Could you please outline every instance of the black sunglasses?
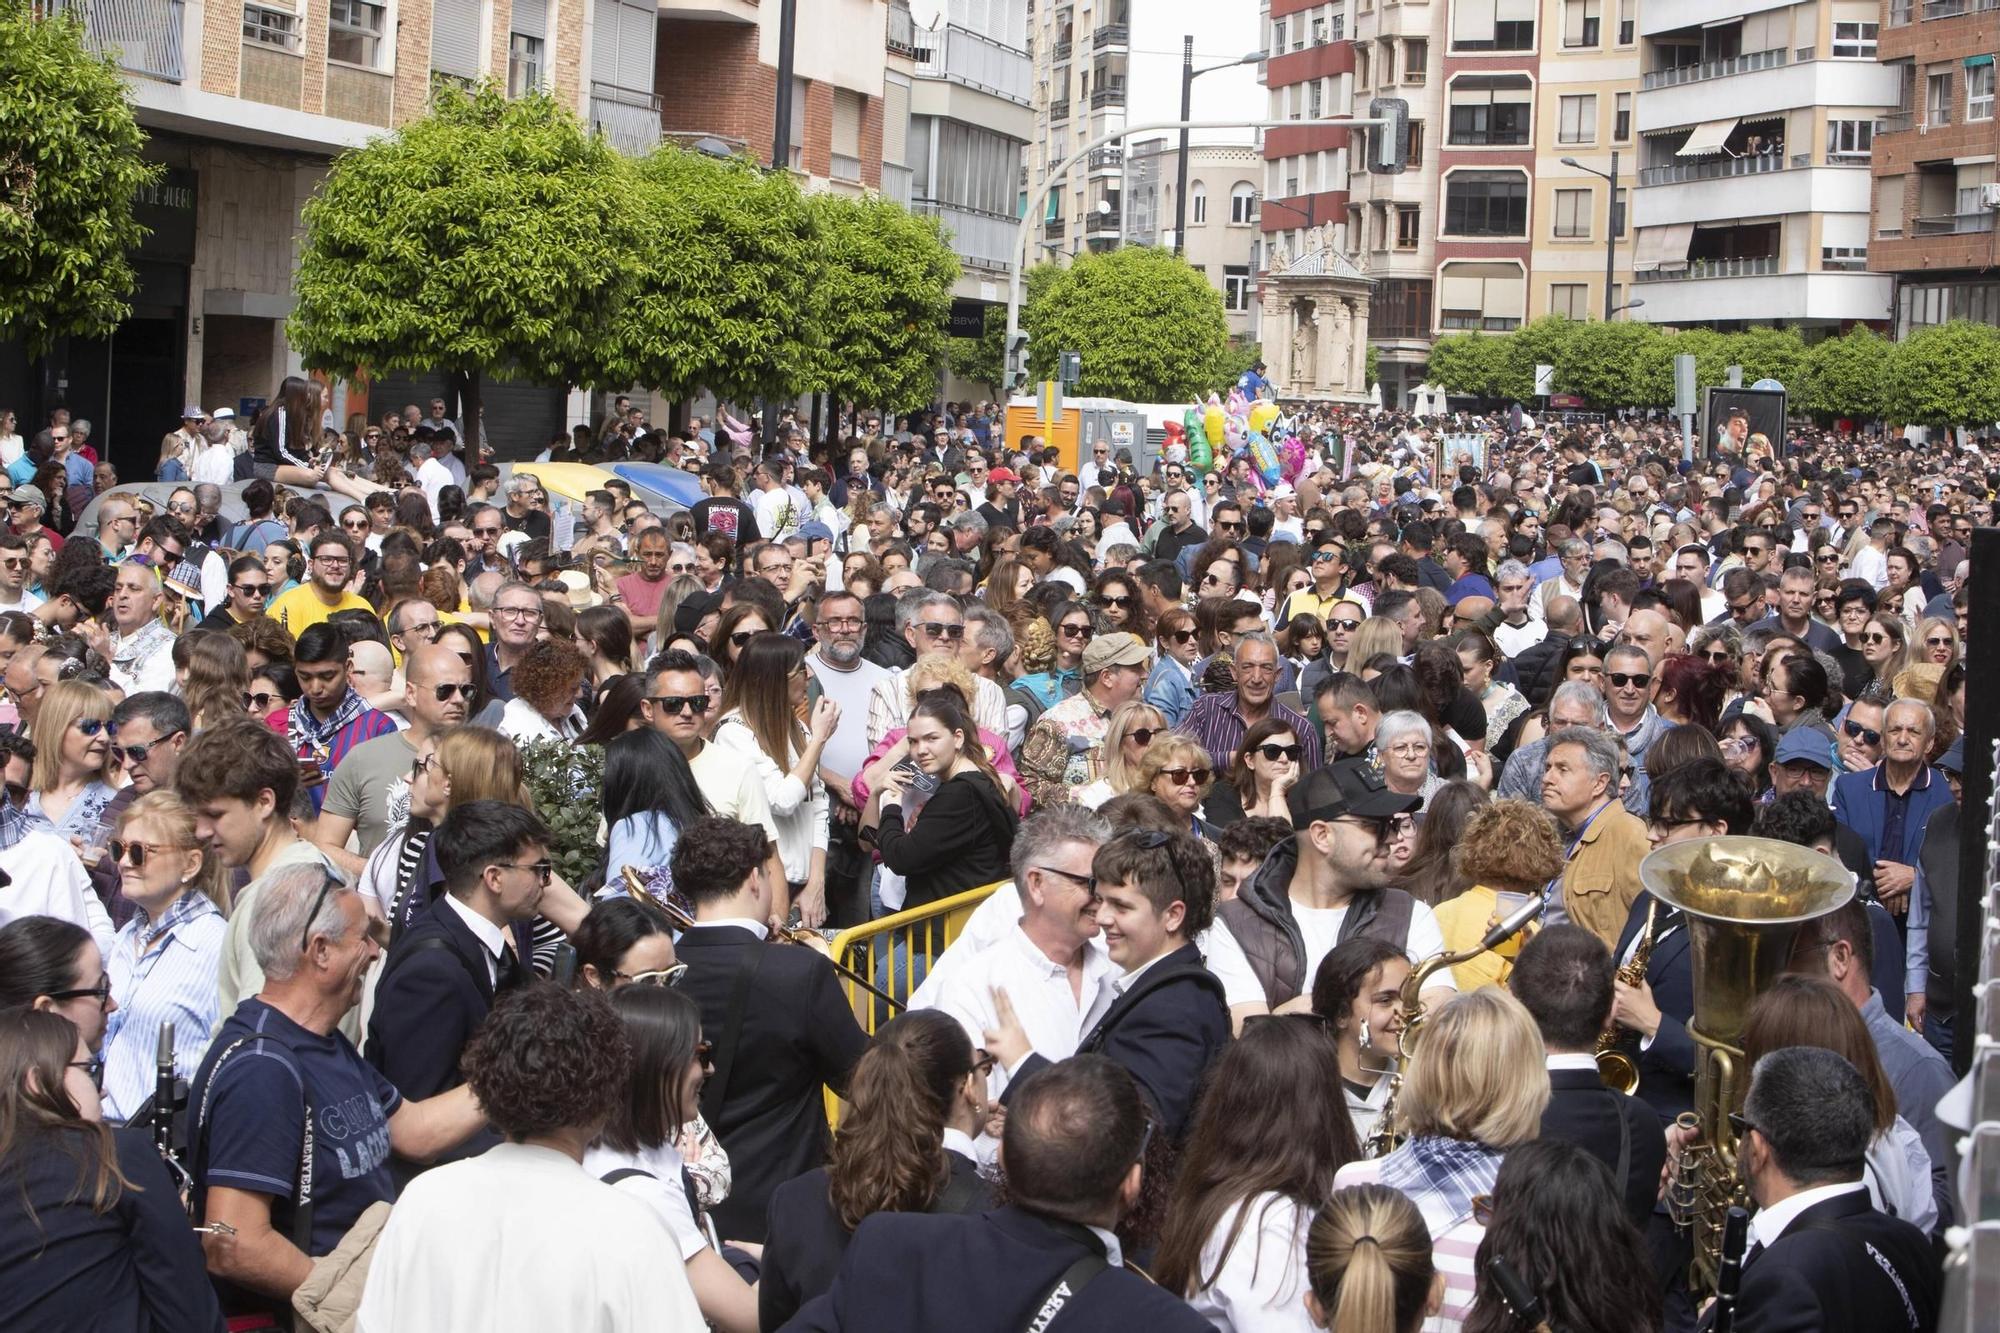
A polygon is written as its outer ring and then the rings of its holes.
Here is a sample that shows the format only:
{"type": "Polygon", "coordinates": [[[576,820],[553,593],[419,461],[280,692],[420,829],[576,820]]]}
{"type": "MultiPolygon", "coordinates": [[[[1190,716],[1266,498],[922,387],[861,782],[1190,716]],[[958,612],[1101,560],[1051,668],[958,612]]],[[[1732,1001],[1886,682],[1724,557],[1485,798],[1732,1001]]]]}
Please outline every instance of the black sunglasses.
{"type": "Polygon", "coordinates": [[[434,697],[440,702],[445,702],[455,697],[461,697],[469,701],[473,698],[476,689],[472,684],[440,683],[433,687],[434,697]]]}
{"type": "Polygon", "coordinates": [[[696,716],[702,716],[708,711],[710,700],[706,694],[692,696],[649,696],[647,700],[670,716],[678,715],[685,710],[696,716]]]}
{"type": "Polygon", "coordinates": [[[1176,629],[1164,632],[1164,637],[1171,638],[1174,642],[1182,644],[1188,643],[1196,638],[1198,631],[1191,629],[1176,629]]]}
{"type": "Polygon", "coordinates": [[[1269,742],[1258,745],[1257,750],[1266,760],[1274,762],[1283,759],[1297,763],[1301,761],[1303,753],[1303,746],[1296,744],[1284,746],[1269,742]]]}
{"type": "Polygon", "coordinates": [[[274,692],[262,691],[259,692],[245,692],[243,696],[244,705],[246,709],[256,708],[268,712],[281,697],[274,692]]]}
{"type": "Polygon", "coordinates": [[[142,744],[121,746],[114,743],[110,748],[112,756],[120,763],[143,764],[152,750],[175,736],[184,734],[182,730],[177,730],[152,742],[142,744]]]}
{"type": "Polygon", "coordinates": [[[541,884],[545,886],[551,883],[555,866],[551,861],[545,859],[530,863],[494,863],[494,868],[518,869],[531,871],[535,873],[541,884]]]}
{"type": "Polygon", "coordinates": [[[1644,688],[1650,685],[1652,678],[1649,673],[1634,673],[1608,672],[1606,678],[1611,685],[1618,688],[1635,687],[1644,688]]]}
{"type": "Polygon", "coordinates": [[[1861,741],[1868,746],[1880,746],[1882,739],[1882,734],[1879,730],[1865,727],[1855,721],[1849,720],[1843,723],[1843,730],[1848,737],[1861,741]]]}
{"type": "Polygon", "coordinates": [[[312,926],[331,891],[341,883],[332,873],[325,873],[312,907],[304,919],[299,949],[302,956],[308,951],[312,934],[312,926]]]}
{"type": "Polygon", "coordinates": [[[1155,736],[1162,734],[1166,730],[1162,728],[1132,728],[1126,732],[1127,738],[1136,741],[1143,748],[1150,745],[1155,736]]]}

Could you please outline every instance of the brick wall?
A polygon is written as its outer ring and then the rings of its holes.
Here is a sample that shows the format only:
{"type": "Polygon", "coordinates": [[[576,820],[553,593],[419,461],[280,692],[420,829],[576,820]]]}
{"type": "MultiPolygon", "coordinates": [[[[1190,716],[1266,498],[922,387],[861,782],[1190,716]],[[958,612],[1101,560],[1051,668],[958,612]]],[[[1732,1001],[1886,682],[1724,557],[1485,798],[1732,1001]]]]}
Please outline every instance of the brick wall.
{"type": "Polygon", "coordinates": [[[806,104],[802,128],[801,166],[811,176],[825,178],[831,175],[830,153],[833,98],[833,84],[821,81],[808,81],[805,86],[806,104]]]}
{"type": "Polygon", "coordinates": [[[882,182],[884,105],[882,97],[871,96],[865,99],[863,120],[859,144],[863,184],[879,190],[882,182]]]}
{"type": "Polygon", "coordinates": [[[201,42],[201,87],[203,91],[224,96],[237,96],[239,87],[242,14],[241,6],[231,7],[212,4],[205,6],[201,42]]]}
{"type": "Polygon", "coordinates": [[[553,89],[559,100],[583,114],[588,112],[588,86],[581,77],[584,54],[584,8],[591,0],[552,0],[550,20],[553,40],[549,56],[553,63],[553,89]]]}
{"type": "Polygon", "coordinates": [[[487,64],[488,72],[505,88],[509,75],[509,58],[512,0],[490,0],[491,30],[487,64]]]}
{"type": "Polygon", "coordinates": [[[326,64],[328,29],[328,0],[307,0],[302,9],[304,67],[302,73],[300,110],[314,114],[323,114],[325,106],[326,64]]]}
{"type": "Polygon", "coordinates": [[[395,42],[392,123],[398,126],[423,114],[428,100],[430,50],[433,25],[432,7],[423,0],[417,0],[399,8],[395,42]]]}
{"type": "Polygon", "coordinates": [[[752,26],[707,22],[664,20],[659,27],[655,87],[661,96],[663,129],[668,133],[709,134],[743,142],[760,163],[770,165],[776,94],[776,69],[757,60],[758,29],[752,26]]]}

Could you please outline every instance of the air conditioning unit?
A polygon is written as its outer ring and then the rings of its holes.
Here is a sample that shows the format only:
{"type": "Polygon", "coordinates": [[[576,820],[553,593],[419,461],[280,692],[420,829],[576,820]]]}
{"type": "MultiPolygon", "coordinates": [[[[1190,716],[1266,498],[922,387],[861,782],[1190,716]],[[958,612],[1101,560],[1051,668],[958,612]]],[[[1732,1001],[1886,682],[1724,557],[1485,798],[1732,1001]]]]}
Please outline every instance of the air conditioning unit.
{"type": "Polygon", "coordinates": [[[2000,208],[2000,183],[1988,183],[1980,186],[1980,203],[1982,207],[1990,209],[2000,208]]]}

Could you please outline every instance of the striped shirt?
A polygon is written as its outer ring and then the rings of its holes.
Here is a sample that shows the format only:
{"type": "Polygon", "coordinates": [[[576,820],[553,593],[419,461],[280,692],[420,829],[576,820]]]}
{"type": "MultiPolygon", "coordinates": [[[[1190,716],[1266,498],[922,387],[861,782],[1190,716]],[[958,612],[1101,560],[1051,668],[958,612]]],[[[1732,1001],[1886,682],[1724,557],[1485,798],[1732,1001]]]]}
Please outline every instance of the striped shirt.
{"type": "MultiPolygon", "coordinates": [[[[1201,696],[1194,704],[1179,729],[1198,741],[1207,751],[1217,773],[1226,773],[1250,726],[1238,713],[1236,691],[1201,696]]],[[[1298,772],[1309,773],[1321,766],[1320,743],[1317,730],[1304,717],[1274,700],[1270,702],[1267,716],[1289,725],[1303,752],[1298,772]]]]}
{"type": "Polygon", "coordinates": [[[223,915],[204,894],[190,889],[173,902],[155,923],[141,910],[119,932],[106,962],[117,1007],[108,1018],[104,1043],[103,1100],[106,1119],[127,1121],[155,1090],[157,1079],[157,1042],[161,1023],[174,1023],[174,1064],[178,1075],[192,1080],[206,1051],[219,1015],[217,969],[227,926],[223,915]]]}

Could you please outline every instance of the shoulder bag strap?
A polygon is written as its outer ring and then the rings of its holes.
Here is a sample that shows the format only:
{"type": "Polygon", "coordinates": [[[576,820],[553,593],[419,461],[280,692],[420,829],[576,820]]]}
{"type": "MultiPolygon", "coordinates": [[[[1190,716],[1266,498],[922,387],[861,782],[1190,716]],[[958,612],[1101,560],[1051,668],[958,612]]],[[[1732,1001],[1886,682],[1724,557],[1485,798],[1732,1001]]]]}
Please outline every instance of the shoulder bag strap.
{"type": "Polygon", "coordinates": [[[1617,1197],[1622,1201],[1625,1197],[1629,1177],[1631,1149],[1631,1127],[1625,1113],[1625,1097],[1605,1087],[1602,1092],[1611,1102],[1619,1128],[1619,1156],[1615,1174],[1617,1197]]]}
{"type": "Polygon", "coordinates": [[[602,1183],[615,1186],[619,1182],[629,1178],[642,1177],[650,1179],[657,1179],[653,1174],[641,1168],[631,1167],[626,1167],[613,1170],[600,1176],[602,1183]]]}
{"type": "Polygon", "coordinates": [[[723,1040],[716,1053],[716,1067],[702,1094],[703,1112],[712,1125],[725,1102],[735,1058],[741,1043],[741,1032],[752,984],[767,952],[761,943],[753,947],[751,957],[739,965],[733,984],[729,1006],[723,1026],[723,1040]]]}
{"type": "Polygon", "coordinates": [[[1065,1269],[1036,1305],[1023,1333],[1044,1333],[1059,1317],[1064,1308],[1109,1266],[1102,1242],[1095,1235],[1080,1227],[1064,1227],[1065,1231],[1075,1230],[1088,1240],[1089,1246],[1081,1256],[1065,1269]]]}
{"type": "MultiPolygon", "coordinates": [[[[240,1036],[221,1052],[211,1070],[195,1120],[191,1158],[196,1185],[193,1200],[196,1221],[200,1221],[205,1208],[208,1137],[210,1122],[209,1111],[219,1078],[229,1060],[258,1034],[240,1036]]],[[[303,1132],[294,1219],[290,1237],[301,1252],[310,1256],[309,1242],[311,1237],[313,1176],[312,1161],[313,1139],[313,1109],[309,1094],[304,1093],[304,1072],[295,1066],[294,1071],[300,1079],[303,1110],[303,1132]]]]}

